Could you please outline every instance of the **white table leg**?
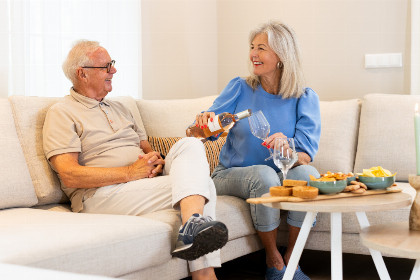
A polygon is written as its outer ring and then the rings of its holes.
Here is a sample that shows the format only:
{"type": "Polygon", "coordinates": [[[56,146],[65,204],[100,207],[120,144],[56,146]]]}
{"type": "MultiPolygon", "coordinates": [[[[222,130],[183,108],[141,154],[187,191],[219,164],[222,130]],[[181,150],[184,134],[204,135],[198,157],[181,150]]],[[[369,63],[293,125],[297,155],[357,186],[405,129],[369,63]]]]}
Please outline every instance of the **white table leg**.
{"type": "Polygon", "coordinates": [[[331,279],[336,280],[343,280],[342,257],[342,214],[338,212],[332,212],[331,215],[331,279]]]}
{"type": "Polygon", "coordinates": [[[316,216],[317,212],[307,212],[303,223],[301,228],[292,253],[287,267],[283,279],[286,280],[292,280],[298,264],[307,239],[311,228],[316,216]]]}
{"type": "MultiPolygon", "coordinates": [[[[372,257],[381,280],[389,280],[391,279],[388,272],[381,254],[380,252],[372,249],[369,249],[370,253],[372,257]]],[[[356,212],[356,215],[361,229],[363,229],[369,226],[370,225],[365,212],[356,212]]]]}
{"type": "Polygon", "coordinates": [[[415,264],[411,275],[410,280],[416,280],[420,279],[420,259],[417,259],[415,264]]]}

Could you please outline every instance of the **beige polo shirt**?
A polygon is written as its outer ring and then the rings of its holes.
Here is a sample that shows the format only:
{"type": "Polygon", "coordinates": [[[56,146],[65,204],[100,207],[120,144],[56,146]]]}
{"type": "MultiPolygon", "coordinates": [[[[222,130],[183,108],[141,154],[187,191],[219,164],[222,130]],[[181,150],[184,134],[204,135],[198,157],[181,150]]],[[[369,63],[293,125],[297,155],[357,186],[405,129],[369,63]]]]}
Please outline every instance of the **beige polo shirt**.
{"type": "MultiPolygon", "coordinates": [[[[43,129],[43,149],[48,160],[55,155],[75,152],[79,153],[79,164],[84,166],[97,167],[113,167],[128,166],[137,160],[139,155],[143,153],[139,145],[141,140],[147,140],[147,135],[136,124],[130,111],[119,102],[105,99],[100,102],[79,94],[71,88],[70,95],[64,97],[63,101],[55,104],[48,110],[43,129]]],[[[83,200],[93,195],[96,189],[70,188],[61,183],[61,187],[71,201],[73,212],[80,212],[83,208],[83,200]]]]}

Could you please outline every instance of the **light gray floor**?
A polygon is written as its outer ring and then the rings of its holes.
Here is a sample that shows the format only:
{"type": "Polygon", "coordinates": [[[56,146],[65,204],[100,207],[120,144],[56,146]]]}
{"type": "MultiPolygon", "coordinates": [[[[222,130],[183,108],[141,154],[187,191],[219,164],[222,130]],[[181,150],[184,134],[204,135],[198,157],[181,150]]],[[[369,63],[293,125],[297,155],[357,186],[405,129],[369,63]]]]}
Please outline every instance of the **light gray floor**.
{"type": "MultiPolygon", "coordinates": [[[[257,252],[223,264],[222,268],[215,269],[219,280],[249,280],[264,279],[265,266],[264,251],[257,252]]],[[[343,280],[374,280],[379,278],[371,256],[369,255],[343,254],[343,280]]],[[[300,265],[303,271],[313,280],[330,280],[330,253],[322,251],[304,250],[301,258],[300,265]]],[[[414,260],[397,258],[383,257],[392,280],[408,280],[415,262],[414,260]]],[[[183,280],[188,280],[191,278],[186,278],[183,280]]]]}

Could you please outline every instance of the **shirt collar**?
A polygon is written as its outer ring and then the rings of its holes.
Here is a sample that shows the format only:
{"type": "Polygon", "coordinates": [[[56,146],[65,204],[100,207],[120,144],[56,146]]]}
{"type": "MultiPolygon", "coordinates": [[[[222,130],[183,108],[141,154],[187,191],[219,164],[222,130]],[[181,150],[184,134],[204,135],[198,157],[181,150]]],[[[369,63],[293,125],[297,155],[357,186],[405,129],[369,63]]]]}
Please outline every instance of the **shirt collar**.
{"type": "Polygon", "coordinates": [[[109,106],[109,104],[107,100],[105,100],[105,97],[102,101],[98,101],[95,99],[87,97],[76,92],[72,87],[70,90],[70,94],[75,100],[83,105],[88,108],[91,109],[97,106],[101,103],[106,105],[109,106]]]}

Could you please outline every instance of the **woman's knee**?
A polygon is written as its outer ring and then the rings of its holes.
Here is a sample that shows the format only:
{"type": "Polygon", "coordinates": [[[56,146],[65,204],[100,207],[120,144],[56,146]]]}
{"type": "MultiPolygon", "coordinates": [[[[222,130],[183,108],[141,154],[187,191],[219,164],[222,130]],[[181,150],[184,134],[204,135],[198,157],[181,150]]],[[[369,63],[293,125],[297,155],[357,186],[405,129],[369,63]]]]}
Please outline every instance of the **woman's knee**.
{"type": "Polygon", "coordinates": [[[277,172],[272,168],[266,165],[255,165],[249,167],[245,176],[250,178],[252,181],[261,183],[262,184],[274,186],[272,185],[278,185],[279,181],[277,174],[277,172]]]}
{"type": "Polygon", "coordinates": [[[288,179],[301,180],[309,181],[310,179],[309,175],[311,175],[319,179],[320,175],[316,168],[310,165],[300,165],[292,169],[288,172],[287,177],[288,179]]]}

